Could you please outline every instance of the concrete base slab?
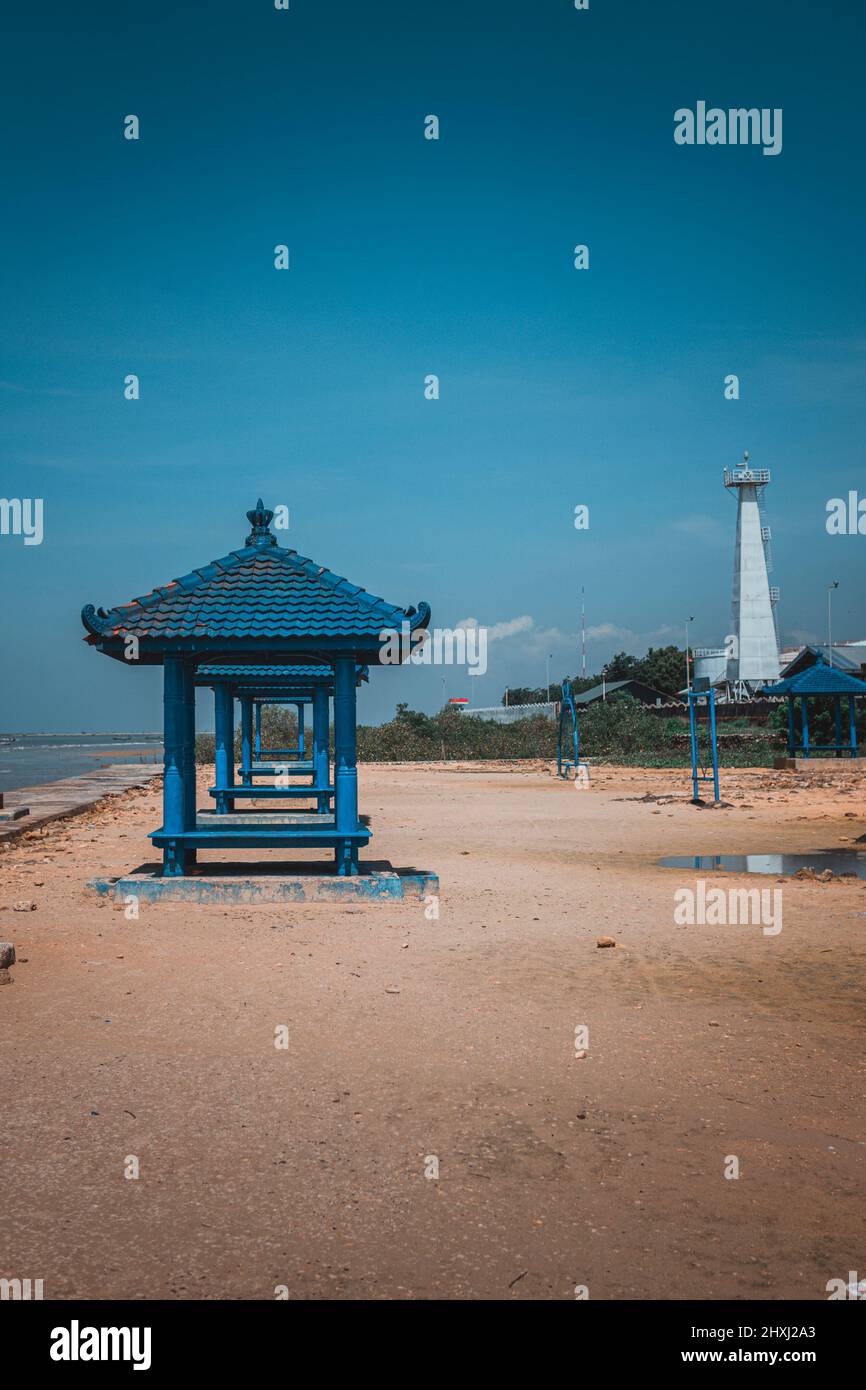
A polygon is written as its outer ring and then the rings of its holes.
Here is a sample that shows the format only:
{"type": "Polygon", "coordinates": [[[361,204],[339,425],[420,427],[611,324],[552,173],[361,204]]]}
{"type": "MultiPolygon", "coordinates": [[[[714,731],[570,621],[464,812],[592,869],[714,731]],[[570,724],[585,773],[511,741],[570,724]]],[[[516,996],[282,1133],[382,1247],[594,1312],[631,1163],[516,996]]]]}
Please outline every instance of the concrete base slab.
{"type": "Polygon", "coordinates": [[[13,807],[6,807],[0,810],[0,822],[9,821],[13,821],[30,814],[30,807],[20,805],[13,807]]]}
{"type": "Polygon", "coordinates": [[[834,775],[849,773],[855,775],[860,780],[866,767],[866,758],[859,757],[855,758],[845,757],[841,758],[818,756],[808,758],[798,757],[794,759],[780,755],[774,759],[774,770],[792,771],[805,776],[821,776],[830,773],[834,775]]]}
{"type": "Polygon", "coordinates": [[[214,872],[213,868],[176,878],[161,878],[159,869],[147,867],[118,878],[97,878],[89,881],[87,887],[101,896],[122,902],[131,895],[146,903],[175,902],[209,905],[217,904],[236,905],[309,902],[380,902],[392,905],[399,902],[419,902],[439,892],[438,875],[424,871],[362,867],[356,877],[317,872],[290,874],[269,872],[259,875],[214,872]]]}

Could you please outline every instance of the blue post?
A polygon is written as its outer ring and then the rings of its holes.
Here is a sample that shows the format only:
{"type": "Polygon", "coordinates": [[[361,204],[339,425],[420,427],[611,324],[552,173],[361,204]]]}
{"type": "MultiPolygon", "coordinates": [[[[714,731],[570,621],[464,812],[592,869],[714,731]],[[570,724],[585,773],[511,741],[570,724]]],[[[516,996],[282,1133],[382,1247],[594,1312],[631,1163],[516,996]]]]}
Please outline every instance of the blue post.
{"type": "Polygon", "coordinates": [[[304,758],[305,742],[305,703],[301,701],[296,703],[298,732],[298,760],[302,762],[304,758]]]}
{"type": "Polygon", "coordinates": [[[835,757],[839,759],[842,755],[842,735],[841,712],[841,696],[836,694],[834,703],[835,715],[835,757]]]}
{"type": "MultiPolygon", "coordinates": [[[[335,827],[337,836],[358,830],[357,772],[356,761],[356,711],[355,662],[353,656],[335,658],[334,728],[335,732],[335,764],[334,775],[335,797],[335,827]]],[[[350,841],[338,841],[335,853],[338,874],[355,876],[358,872],[357,847],[350,841]]]]}
{"type": "Polygon", "coordinates": [[[691,754],[693,789],[693,799],[695,803],[699,800],[698,791],[697,746],[696,712],[694,699],[689,697],[690,738],[691,742],[691,754]]]}
{"type": "Polygon", "coordinates": [[[250,771],[252,760],[252,702],[250,697],[246,697],[241,700],[241,721],[242,737],[241,760],[243,785],[252,785],[252,776],[250,771]]]}
{"type": "MultiPolygon", "coordinates": [[[[313,788],[320,789],[328,786],[330,773],[329,758],[329,699],[326,689],[317,686],[313,693],[313,788]]],[[[325,814],[329,810],[327,795],[318,794],[317,799],[317,814],[325,814]]]]}
{"type": "Polygon", "coordinates": [[[791,758],[795,758],[796,754],[795,704],[793,695],[788,694],[788,753],[791,758]]]}
{"type": "Polygon", "coordinates": [[[718,760],[715,705],[714,690],[710,689],[708,695],[710,734],[713,767],[714,799],[717,804],[719,800],[718,760]]]}
{"type": "Polygon", "coordinates": [[[857,736],[855,712],[855,700],[853,695],[849,695],[848,699],[849,707],[850,742],[852,758],[857,756],[857,736]]]}
{"type": "MultiPolygon", "coordinates": [[[[184,810],[185,830],[196,830],[196,800],[195,725],[196,699],[195,680],[195,667],[190,663],[185,662],[183,670],[184,678],[184,787],[185,801],[184,810]]],[[[185,852],[185,861],[187,866],[196,860],[196,848],[188,848],[185,852]]]]}
{"type": "Polygon", "coordinates": [[[809,758],[809,736],[808,715],[807,698],[805,694],[801,696],[803,735],[803,754],[804,758],[809,758]]]}
{"type": "Polygon", "coordinates": [[[261,702],[257,701],[255,705],[255,749],[256,759],[260,761],[261,753],[261,702]]]}
{"type": "MultiPolygon", "coordinates": [[[[164,774],[163,797],[163,831],[168,834],[180,834],[185,828],[185,722],[184,705],[185,683],[183,658],[167,654],[164,658],[164,774]]],[[[185,867],[185,857],[182,844],[170,841],[163,850],[163,876],[183,876],[185,867]]]]}
{"type": "Polygon", "coordinates": [[[224,790],[234,785],[234,703],[232,693],[227,685],[217,685],[214,690],[215,704],[215,771],[216,787],[220,793],[216,798],[216,813],[226,814],[233,810],[234,803],[224,790]]]}
{"type": "Polygon", "coordinates": [[[715,695],[712,689],[697,691],[690,690],[688,694],[693,790],[693,802],[699,802],[698,789],[699,782],[713,781],[715,802],[719,801],[718,757],[715,703],[715,695]],[[699,754],[699,741],[700,733],[698,713],[698,705],[700,700],[706,700],[708,708],[708,730],[712,768],[712,778],[708,775],[707,768],[709,766],[699,754]]]}

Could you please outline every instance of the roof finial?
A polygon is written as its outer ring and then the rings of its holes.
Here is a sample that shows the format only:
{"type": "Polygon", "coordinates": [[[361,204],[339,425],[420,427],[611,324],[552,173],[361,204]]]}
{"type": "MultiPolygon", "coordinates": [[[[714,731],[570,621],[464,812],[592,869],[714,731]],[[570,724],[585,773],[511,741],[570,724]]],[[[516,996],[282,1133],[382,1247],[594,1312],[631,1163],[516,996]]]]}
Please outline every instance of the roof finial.
{"type": "Polygon", "coordinates": [[[250,535],[246,539],[245,546],[277,546],[277,540],[270,530],[270,523],[274,515],[273,511],[264,507],[261,497],[259,498],[254,509],[249,510],[246,514],[252,528],[250,535]]]}
{"type": "MultiPolygon", "coordinates": [[[[748,465],[749,459],[750,457],[749,450],[744,450],[743,459],[745,465],[748,465]]],[[[261,505],[261,503],[258,504],[261,505]]]]}

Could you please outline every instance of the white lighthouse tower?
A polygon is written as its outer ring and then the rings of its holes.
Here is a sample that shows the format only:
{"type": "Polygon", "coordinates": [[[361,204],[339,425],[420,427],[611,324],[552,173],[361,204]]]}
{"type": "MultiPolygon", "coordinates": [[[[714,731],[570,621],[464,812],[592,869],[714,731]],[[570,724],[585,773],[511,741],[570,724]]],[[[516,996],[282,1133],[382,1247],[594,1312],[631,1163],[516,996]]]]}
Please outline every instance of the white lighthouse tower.
{"type": "Polygon", "coordinates": [[[763,512],[763,494],[770,481],[770,470],[751,468],[747,450],[742,465],[724,472],[724,486],[737,494],[738,507],[732,593],[732,639],[728,641],[727,680],[730,693],[735,700],[749,699],[760,685],[777,680],[780,672],[778,632],[775,609],[780,592],[768,582],[772,564],[770,549],[771,534],[763,512]]]}

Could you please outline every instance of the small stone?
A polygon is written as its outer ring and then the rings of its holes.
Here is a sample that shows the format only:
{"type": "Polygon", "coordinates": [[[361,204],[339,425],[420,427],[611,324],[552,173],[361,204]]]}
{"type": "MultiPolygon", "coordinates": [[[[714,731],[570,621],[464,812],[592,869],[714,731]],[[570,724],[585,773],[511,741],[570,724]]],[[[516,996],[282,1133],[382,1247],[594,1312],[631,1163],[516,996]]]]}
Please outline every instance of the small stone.
{"type": "Polygon", "coordinates": [[[26,911],[36,911],[37,905],[33,900],[18,900],[12,904],[13,911],[21,912],[26,911]]]}
{"type": "Polygon", "coordinates": [[[13,983],[14,981],[13,977],[8,969],[4,968],[0,968],[0,986],[13,983]]]}
{"type": "Polygon", "coordinates": [[[604,948],[615,947],[617,943],[614,937],[608,936],[601,936],[597,938],[597,948],[604,948]]]}
{"type": "Polygon", "coordinates": [[[16,960],[16,956],[14,944],[7,942],[0,942],[0,968],[5,969],[14,964],[16,960]]]}
{"type": "Polygon", "coordinates": [[[576,1051],[574,1055],[576,1060],[581,1060],[586,1058],[589,1052],[585,1049],[580,1050],[576,1051]]]}
{"type": "Polygon", "coordinates": [[[400,988],[394,985],[390,985],[385,987],[385,992],[391,994],[400,994],[400,988]]]}

